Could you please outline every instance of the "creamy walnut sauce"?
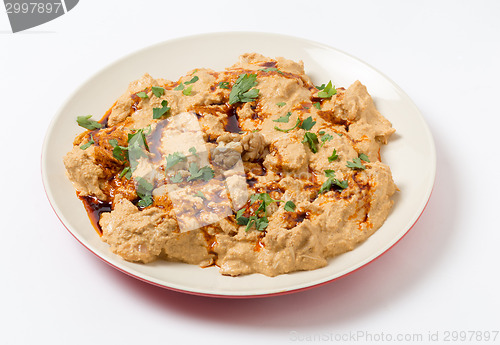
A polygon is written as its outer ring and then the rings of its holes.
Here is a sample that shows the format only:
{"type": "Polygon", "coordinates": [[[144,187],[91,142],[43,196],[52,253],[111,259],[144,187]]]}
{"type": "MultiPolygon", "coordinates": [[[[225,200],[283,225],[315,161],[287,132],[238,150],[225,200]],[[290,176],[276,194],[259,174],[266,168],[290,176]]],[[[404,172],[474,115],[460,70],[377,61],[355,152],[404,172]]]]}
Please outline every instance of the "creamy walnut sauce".
{"type": "Polygon", "coordinates": [[[380,149],[394,131],[391,125],[377,110],[365,87],[359,81],[346,88],[334,88],[331,83],[317,88],[304,72],[304,64],[281,58],[272,59],[253,53],[242,55],[238,63],[220,72],[202,68],[191,71],[176,82],[144,76],[133,82],[100,121],[102,127],[84,132],[75,139],[73,148],[64,159],[67,173],[103,241],[109,244],[112,251],[126,260],[145,263],[160,259],[207,266],[218,265],[221,274],[233,276],[254,273],[274,276],[295,271],[316,269],[325,266],[330,258],[353,249],[380,228],[392,207],[391,197],[396,190],[389,167],[381,162],[380,149]]]}

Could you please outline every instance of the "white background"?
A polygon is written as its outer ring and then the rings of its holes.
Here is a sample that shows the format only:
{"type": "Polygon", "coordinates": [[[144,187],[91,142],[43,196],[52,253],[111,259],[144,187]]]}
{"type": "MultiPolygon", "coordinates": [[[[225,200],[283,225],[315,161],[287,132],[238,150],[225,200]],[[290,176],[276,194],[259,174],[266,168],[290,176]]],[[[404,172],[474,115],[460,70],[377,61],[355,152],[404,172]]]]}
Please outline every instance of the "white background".
{"type": "MultiPolygon", "coordinates": [[[[500,331],[500,227],[497,217],[500,212],[500,150],[498,142],[500,56],[500,1],[286,1],[108,1],[86,0],[60,18],[24,32],[12,34],[4,9],[0,6],[0,119],[2,123],[0,142],[4,158],[0,166],[1,187],[0,306],[0,344],[271,344],[335,342],[335,338],[368,331],[374,336],[419,333],[426,344],[429,333],[438,334],[441,343],[494,343],[485,341],[444,342],[445,331],[500,331]],[[58,221],[44,194],[40,171],[40,150],[48,124],[65,99],[93,73],[126,54],[155,43],[192,34],[222,31],[263,31],[298,36],[327,44],[359,57],[391,78],[407,92],[422,112],[434,135],[437,151],[437,174],[434,192],[424,213],[410,233],[387,254],[359,271],[327,285],[291,295],[260,299],[234,300],[198,297],[165,290],[131,278],[107,265],[78,243],[58,221]]],[[[346,343],[365,344],[364,338],[352,339],[346,343]]]]}

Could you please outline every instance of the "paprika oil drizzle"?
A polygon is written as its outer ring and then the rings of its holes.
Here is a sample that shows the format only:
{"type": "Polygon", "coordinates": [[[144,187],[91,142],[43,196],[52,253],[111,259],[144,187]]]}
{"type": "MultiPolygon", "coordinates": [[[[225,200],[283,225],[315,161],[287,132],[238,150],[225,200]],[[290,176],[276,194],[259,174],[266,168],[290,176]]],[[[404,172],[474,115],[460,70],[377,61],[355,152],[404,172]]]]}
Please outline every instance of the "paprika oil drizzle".
{"type": "Polygon", "coordinates": [[[78,196],[83,203],[88,215],[90,220],[96,231],[102,237],[102,230],[99,224],[100,217],[102,213],[107,212],[111,212],[112,208],[112,204],[109,202],[105,202],[100,200],[95,197],[91,196],[78,196]]]}

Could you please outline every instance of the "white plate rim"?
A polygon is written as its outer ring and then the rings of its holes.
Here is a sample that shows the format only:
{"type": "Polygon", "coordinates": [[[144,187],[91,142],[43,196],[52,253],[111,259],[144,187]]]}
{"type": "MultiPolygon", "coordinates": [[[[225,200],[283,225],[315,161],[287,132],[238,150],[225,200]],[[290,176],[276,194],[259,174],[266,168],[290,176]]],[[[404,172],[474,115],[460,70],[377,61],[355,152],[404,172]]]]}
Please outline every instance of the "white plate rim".
{"type": "MultiPolygon", "coordinates": [[[[385,75],[367,63],[347,53],[327,45],[301,38],[279,34],[259,32],[216,32],[182,37],[162,42],[140,49],[121,58],[102,68],[92,75],[73,92],[59,109],[49,124],[42,148],[41,165],[43,185],[50,204],[59,219],[69,232],[85,247],[105,262],[125,273],[140,280],[165,288],[186,293],[213,297],[240,298],[272,296],[300,291],[322,285],[343,277],[360,269],[380,257],[400,241],[416,223],[423,212],[430,198],[434,184],[436,168],[436,155],[434,143],[431,133],[422,115],[414,103],[398,85],[385,75]],[[366,67],[388,82],[413,110],[421,123],[425,133],[429,152],[427,159],[429,170],[427,187],[422,195],[419,205],[415,210],[413,217],[409,218],[407,224],[399,237],[368,259],[361,262],[355,267],[345,272],[313,281],[292,285],[288,288],[258,290],[254,293],[250,291],[216,291],[199,287],[181,286],[153,278],[128,268],[118,262],[111,260],[87,243],[78,232],[68,225],[69,221],[61,211],[54,196],[48,174],[49,138],[64,110],[85,86],[113,67],[133,57],[166,45],[193,40],[208,40],[223,36],[228,38],[241,37],[258,37],[262,39],[277,40],[284,39],[315,46],[321,49],[336,52],[366,67]]],[[[94,230],[89,222],[90,229],[94,230]]],[[[188,71],[180,71],[181,74],[188,71]]],[[[193,66],[193,68],[204,66],[193,66]]]]}

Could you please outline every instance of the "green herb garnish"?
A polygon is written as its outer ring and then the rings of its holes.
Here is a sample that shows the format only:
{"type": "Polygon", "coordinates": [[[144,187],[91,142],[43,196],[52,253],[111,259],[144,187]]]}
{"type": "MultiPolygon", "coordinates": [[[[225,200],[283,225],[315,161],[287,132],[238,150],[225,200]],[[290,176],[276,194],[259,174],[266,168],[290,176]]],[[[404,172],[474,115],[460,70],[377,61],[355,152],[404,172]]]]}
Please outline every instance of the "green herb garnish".
{"type": "Polygon", "coordinates": [[[267,227],[269,223],[268,218],[265,216],[258,218],[260,217],[254,216],[252,216],[248,218],[248,222],[246,227],[246,231],[247,231],[254,225],[257,231],[264,231],[267,227]]]}
{"type": "Polygon", "coordinates": [[[182,93],[187,96],[191,95],[192,89],[192,85],[190,85],[190,86],[183,90],[182,93]]]}
{"type": "Polygon", "coordinates": [[[155,86],[153,86],[152,89],[153,94],[157,97],[161,97],[165,92],[164,88],[155,86]]]}
{"type": "Polygon", "coordinates": [[[251,204],[252,204],[259,200],[262,201],[261,205],[259,207],[256,212],[257,214],[261,211],[265,213],[267,213],[267,206],[268,206],[273,202],[279,202],[282,200],[276,200],[272,199],[268,193],[258,193],[260,194],[255,194],[251,195],[250,200],[251,204]]]}
{"type": "Polygon", "coordinates": [[[256,80],[257,74],[241,74],[236,81],[232,88],[231,92],[229,96],[229,104],[234,104],[240,102],[250,102],[255,100],[258,96],[259,90],[253,87],[257,85],[257,81],[256,80]]]}
{"type": "Polygon", "coordinates": [[[129,180],[131,178],[132,174],[131,170],[129,166],[128,166],[124,168],[119,175],[120,178],[124,177],[129,180]]]}
{"type": "Polygon", "coordinates": [[[139,159],[142,157],[147,158],[145,151],[149,150],[147,143],[146,136],[143,129],[140,129],[135,132],[128,134],[128,148],[127,146],[128,153],[128,157],[130,164],[131,172],[135,171],[139,163],[139,159]]]}
{"type": "Polygon", "coordinates": [[[127,160],[128,156],[127,155],[128,151],[128,147],[119,146],[117,140],[115,139],[111,139],[110,138],[109,143],[113,148],[113,157],[118,160],[123,162],[123,161],[127,160]]]}
{"type": "Polygon", "coordinates": [[[197,191],[195,194],[196,197],[199,197],[206,200],[207,199],[204,194],[200,191],[197,191]]]}
{"type": "Polygon", "coordinates": [[[224,89],[229,89],[229,82],[220,82],[218,85],[219,88],[224,89]]]}
{"type": "Polygon", "coordinates": [[[284,206],[284,210],[289,212],[293,212],[295,210],[296,206],[292,201],[287,201],[284,206]]]}
{"type": "Polygon", "coordinates": [[[300,126],[300,128],[307,130],[307,131],[311,129],[316,123],[316,121],[313,121],[312,117],[310,116],[304,120],[300,126]]]}
{"type": "Polygon", "coordinates": [[[144,151],[149,150],[146,139],[143,129],[140,129],[135,132],[128,134],[128,146],[126,147],[118,145],[118,141],[115,139],[110,139],[109,143],[113,148],[113,157],[118,160],[122,162],[129,160],[130,166],[123,169],[119,176],[121,177],[125,176],[129,180],[132,172],[137,168],[138,162],[139,157],[147,157],[144,151]],[[132,157],[132,160],[129,158],[132,157]]]}
{"type": "Polygon", "coordinates": [[[143,92],[139,92],[135,95],[137,96],[144,99],[149,98],[149,97],[146,92],[142,91],[143,92]]]}
{"type": "Polygon", "coordinates": [[[154,186],[144,178],[140,177],[136,178],[135,177],[136,184],[137,182],[136,189],[137,195],[138,195],[140,199],[137,204],[137,206],[144,208],[150,206],[153,202],[152,192],[154,188],[154,186]]]}
{"type": "Polygon", "coordinates": [[[194,76],[192,79],[186,82],[184,82],[185,85],[192,84],[199,80],[199,77],[198,76],[194,76]]]}
{"type": "MultiPolygon", "coordinates": [[[[327,141],[329,141],[333,139],[333,136],[329,134],[324,134],[323,136],[322,134],[321,140],[323,143],[327,141]]],[[[321,132],[320,133],[321,135],[321,132]]]]}
{"type": "Polygon", "coordinates": [[[178,91],[181,90],[185,89],[184,88],[184,85],[185,84],[181,83],[176,87],[173,89],[178,91]]]}
{"type": "Polygon", "coordinates": [[[77,117],[77,121],[78,125],[89,130],[100,129],[102,126],[102,124],[96,121],[91,119],[92,115],[89,115],[85,116],[79,116],[77,117]]]}
{"type": "Polygon", "coordinates": [[[313,105],[316,109],[321,110],[321,106],[320,102],[316,102],[314,103],[313,104],[313,105]]]}
{"type": "Polygon", "coordinates": [[[336,186],[343,190],[347,188],[348,186],[348,182],[347,180],[341,181],[335,178],[335,174],[334,170],[325,170],[325,176],[329,178],[324,182],[319,191],[319,195],[328,191],[334,186],[336,186]]]}
{"type": "Polygon", "coordinates": [[[194,155],[194,156],[199,157],[199,156],[195,147],[194,146],[190,148],[189,147],[189,152],[194,155]]]}
{"type": "Polygon", "coordinates": [[[85,150],[91,146],[91,145],[95,143],[94,139],[93,138],[92,133],[90,136],[90,141],[87,142],[87,143],[80,146],[80,149],[85,150]]]}
{"type": "Polygon", "coordinates": [[[369,158],[368,157],[368,156],[363,153],[361,153],[360,155],[359,153],[359,158],[364,161],[366,162],[370,162],[369,158]]]}
{"type": "Polygon", "coordinates": [[[189,166],[188,170],[191,175],[188,177],[187,181],[190,181],[199,179],[203,179],[204,181],[208,181],[214,177],[215,175],[214,171],[211,167],[207,166],[200,168],[196,162],[192,162],[189,166]]]}
{"type": "Polygon", "coordinates": [[[359,158],[354,158],[352,162],[348,161],[346,166],[349,168],[353,169],[362,170],[366,169],[366,166],[362,163],[360,158],[358,157],[359,158]]]}
{"type": "Polygon", "coordinates": [[[279,131],[287,133],[288,132],[296,128],[300,123],[300,119],[298,117],[296,123],[292,128],[286,129],[280,129],[279,127],[275,126],[274,129],[279,131]]]}
{"type": "Polygon", "coordinates": [[[302,143],[307,143],[313,153],[317,153],[318,151],[317,145],[318,143],[318,139],[316,134],[311,132],[306,132],[303,139],[302,143]]]}
{"type": "MultiPolygon", "coordinates": [[[[337,92],[336,88],[333,86],[332,85],[331,81],[329,81],[329,82],[323,89],[319,89],[322,91],[318,92],[318,97],[323,98],[329,98],[336,94],[337,92]]],[[[324,85],[323,83],[322,87],[324,85]]]]}
{"type": "Polygon", "coordinates": [[[334,149],[332,155],[328,157],[328,161],[330,162],[334,161],[338,159],[338,155],[337,154],[336,149],[334,149]]]}
{"type": "Polygon", "coordinates": [[[238,224],[241,225],[246,225],[246,231],[250,230],[250,228],[254,225],[256,230],[260,231],[264,231],[267,227],[269,222],[266,216],[260,217],[253,215],[249,217],[244,217],[243,214],[245,210],[246,209],[240,209],[236,214],[235,218],[238,224]]]}
{"type": "Polygon", "coordinates": [[[170,110],[170,107],[168,107],[168,101],[166,100],[162,100],[161,104],[162,108],[153,108],[153,119],[158,119],[162,117],[164,115],[170,110]]]}
{"type": "MultiPolygon", "coordinates": [[[[240,209],[236,214],[235,219],[239,225],[246,225],[246,231],[250,230],[250,228],[254,225],[256,230],[261,231],[265,230],[267,227],[269,222],[267,216],[267,207],[273,202],[282,202],[282,200],[275,200],[270,197],[268,193],[261,193],[257,194],[253,194],[250,198],[250,203],[252,204],[260,200],[261,202],[260,206],[255,212],[255,214],[249,217],[243,217],[245,210],[244,208],[240,209]],[[262,213],[262,216],[258,215],[262,213]]],[[[286,209],[290,209],[296,205],[291,206],[291,201],[285,205],[286,209]]]]}
{"type": "Polygon", "coordinates": [[[275,67],[269,67],[267,68],[259,69],[259,71],[270,72],[275,71],[281,74],[282,74],[284,73],[277,68],[275,67]]]}
{"type": "MultiPolygon", "coordinates": [[[[146,135],[144,132],[144,129],[140,129],[128,134],[128,141],[129,147],[128,145],[129,152],[132,150],[138,149],[139,148],[143,153],[143,149],[142,146],[143,146],[148,150],[150,149],[149,148],[147,144],[146,135]]],[[[145,128],[149,128],[149,130],[151,130],[149,126],[145,128]]],[[[148,132],[148,136],[149,134],[151,132],[148,132]]]]}
{"type": "Polygon", "coordinates": [[[291,112],[288,112],[286,115],[282,116],[279,118],[275,120],[273,120],[273,122],[288,123],[289,121],[289,119],[292,114],[291,112]]]}
{"type": "Polygon", "coordinates": [[[166,166],[165,170],[167,170],[179,163],[179,162],[184,161],[187,159],[185,155],[180,152],[174,152],[173,154],[169,154],[166,158],[166,166]]]}
{"type": "Polygon", "coordinates": [[[278,107],[282,107],[286,105],[286,102],[278,102],[280,103],[276,103],[276,104],[278,107]]]}
{"type": "Polygon", "coordinates": [[[245,209],[243,208],[239,210],[238,210],[235,217],[236,220],[239,225],[247,225],[248,223],[248,217],[244,217],[243,215],[245,211],[245,209]]]}
{"type": "Polygon", "coordinates": [[[178,183],[182,182],[183,178],[181,173],[179,172],[177,172],[174,176],[170,178],[170,181],[173,183],[178,183]]]}

